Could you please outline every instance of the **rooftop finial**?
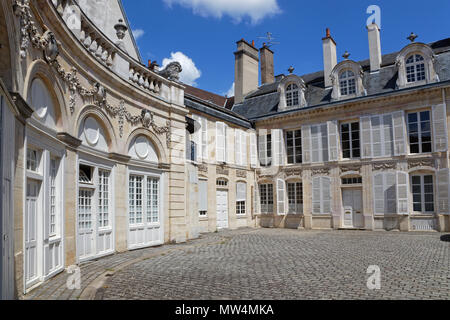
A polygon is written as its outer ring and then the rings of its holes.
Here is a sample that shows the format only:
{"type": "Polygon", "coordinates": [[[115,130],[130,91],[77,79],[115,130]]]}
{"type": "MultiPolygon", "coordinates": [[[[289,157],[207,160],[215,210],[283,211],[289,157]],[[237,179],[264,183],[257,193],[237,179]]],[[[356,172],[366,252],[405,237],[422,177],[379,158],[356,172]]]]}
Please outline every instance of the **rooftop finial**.
{"type": "Polygon", "coordinates": [[[288,70],[288,71],[291,75],[294,71],[296,69],[292,66],[290,66],[288,70]]]}
{"type": "Polygon", "coordinates": [[[343,53],[343,58],[347,60],[349,59],[347,58],[349,58],[351,54],[347,51],[345,51],[344,55],[343,53]]]}
{"type": "Polygon", "coordinates": [[[416,35],[413,31],[411,34],[407,39],[411,41],[412,44],[418,37],[418,35],[416,35]]]}

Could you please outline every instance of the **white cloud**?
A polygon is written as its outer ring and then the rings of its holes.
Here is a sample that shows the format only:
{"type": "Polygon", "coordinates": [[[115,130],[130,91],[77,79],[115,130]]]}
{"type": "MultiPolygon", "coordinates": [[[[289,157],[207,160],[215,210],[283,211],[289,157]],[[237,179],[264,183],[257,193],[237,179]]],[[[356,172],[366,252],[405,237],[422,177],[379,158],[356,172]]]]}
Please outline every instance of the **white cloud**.
{"type": "Polygon", "coordinates": [[[235,94],[235,84],[234,81],[231,87],[225,95],[228,97],[233,97],[235,94]]]}
{"type": "Polygon", "coordinates": [[[240,22],[247,17],[251,19],[252,24],[258,24],[263,18],[272,16],[281,13],[281,10],[276,0],[162,0],[170,7],[174,4],[178,4],[193,9],[194,14],[197,14],[206,17],[212,16],[213,17],[220,18],[224,15],[229,15],[236,23],[240,22]]]}
{"type": "Polygon", "coordinates": [[[142,29],[134,29],[136,30],[132,30],[133,35],[135,39],[136,40],[137,40],[142,37],[145,33],[146,32],[142,29]]]}
{"type": "Polygon", "coordinates": [[[192,59],[187,56],[181,52],[172,53],[170,58],[165,58],[162,65],[161,70],[165,68],[169,63],[176,61],[180,63],[183,69],[180,75],[180,81],[187,84],[192,86],[196,86],[196,80],[201,77],[201,72],[196,66],[192,59]]]}

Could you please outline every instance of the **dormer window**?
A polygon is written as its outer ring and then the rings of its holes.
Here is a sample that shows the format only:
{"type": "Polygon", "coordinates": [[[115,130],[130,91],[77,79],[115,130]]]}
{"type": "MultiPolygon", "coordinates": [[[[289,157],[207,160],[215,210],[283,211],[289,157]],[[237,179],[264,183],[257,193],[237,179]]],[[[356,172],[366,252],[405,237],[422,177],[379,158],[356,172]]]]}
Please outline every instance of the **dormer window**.
{"type": "Polygon", "coordinates": [[[288,107],[298,106],[299,104],[299,89],[297,85],[295,84],[289,84],[286,89],[286,103],[288,107]]]}
{"type": "Polygon", "coordinates": [[[350,70],[345,70],[339,75],[341,96],[344,96],[356,94],[356,78],[354,73],[350,70]]]}
{"type": "Polygon", "coordinates": [[[406,61],[406,70],[407,82],[410,83],[427,80],[426,79],[425,66],[425,60],[423,56],[418,54],[412,54],[406,61]]]}

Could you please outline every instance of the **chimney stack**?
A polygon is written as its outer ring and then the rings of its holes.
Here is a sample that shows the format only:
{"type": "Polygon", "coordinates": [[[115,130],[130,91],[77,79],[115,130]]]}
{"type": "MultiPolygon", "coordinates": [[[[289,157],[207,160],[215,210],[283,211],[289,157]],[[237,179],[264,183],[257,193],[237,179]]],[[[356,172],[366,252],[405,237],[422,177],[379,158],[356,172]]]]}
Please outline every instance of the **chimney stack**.
{"type": "Polygon", "coordinates": [[[381,67],[382,61],[381,46],[380,33],[380,29],[377,24],[374,23],[368,26],[367,25],[368,33],[369,44],[370,58],[370,71],[373,72],[379,71],[381,67]]]}
{"type": "Polygon", "coordinates": [[[267,47],[265,43],[264,43],[262,48],[260,49],[261,71],[261,83],[262,85],[271,83],[275,82],[274,71],[274,52],[269,49],[269,47],[267,47]]]}
{"type": "Polygon", "coordinates": [[[258,88],[259,80],[259,64],[258,49],[243,39],[237,42],[237,50],[235,53],[235,103],[239,103],[243,102],[246,95],[252,91],[256,90],[258,88]]]}
{"type": "Polygon", "coordinates": [[[331,36],[329,27],[326,30],[326,37],[322,39],[323,41],[323,49],[324,67],[324,71],[325,87],[327,88],[332,86],[331,73],[334,68],[337,64],[337,58],[336,43],[331,36]]]}

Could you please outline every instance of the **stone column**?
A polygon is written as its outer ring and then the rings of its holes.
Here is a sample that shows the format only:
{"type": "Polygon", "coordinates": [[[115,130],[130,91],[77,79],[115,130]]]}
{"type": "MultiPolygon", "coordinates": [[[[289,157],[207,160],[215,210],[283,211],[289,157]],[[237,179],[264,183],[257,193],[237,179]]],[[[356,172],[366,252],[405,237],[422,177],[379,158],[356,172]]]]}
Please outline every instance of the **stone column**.
{"type": "Polygon", "coordinates": [[[374,219],[374,215],[373,184],[373,178],[372,165],[368,164],[361,167],[361,172],[363,183],[363,202],[364,224],[364,228],[367,230],[375,230],[374,219]]]}
{"type": "Polygon", "coordinates": [[[66,267],[76,264],[76,223],[77,201],[76,197],[77,193],[76,187],[77,175],[77,152],[73,149],[67,149],[66,154],[64,175],[65,185],[65,191],[64,230],[65,252],[65,263],[66,267]]]}
{"type": "Polygon", "coordinates": [[[304,170],[302,174],[304,203],[303,205],[304,209],[304,226],[306,230],[311,230],[312,228],[312,175],[311,170],[304,170]]]}
{"type": "Polygon", "coordinates": [[[117,252],[123,252],[127,251],[128,247],[128,228],[127,213],[128,209],[127,196],[127,166],[123,164],[117,164],[115,170],[115,178],[114,182],[115,186],[115,192],[114,196],[115,202],[115,248],[117,252]]]}

